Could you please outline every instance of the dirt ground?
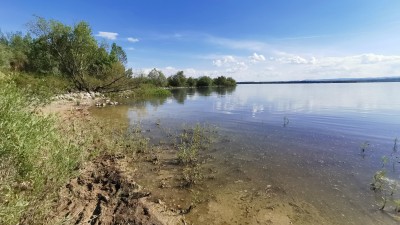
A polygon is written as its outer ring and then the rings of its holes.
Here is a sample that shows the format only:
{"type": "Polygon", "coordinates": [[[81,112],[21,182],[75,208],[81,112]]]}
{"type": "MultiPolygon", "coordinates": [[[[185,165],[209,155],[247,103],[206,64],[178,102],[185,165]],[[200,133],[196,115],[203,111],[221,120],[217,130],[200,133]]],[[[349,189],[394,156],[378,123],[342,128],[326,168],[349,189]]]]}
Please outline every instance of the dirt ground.
{"type": "Polygon", "coordinates": [[[182,216],[169,210],[162,204],[150,201],[148,198],[152,193],[143,191],[141,187],[132,179],[127,171],[122,168],[127,168],[128,159],[123,156],[104,156],[97,159],[93,162],[89,162],[82,170],[80,175],[76,178],[71,180],[60,192],[60,200],[56,210],[55,219],[61,222],[69,224],[89,224],[93,225],[102,224],[127,224],[160,225],[164,224],[168,225],[185,224],[182,216]]]}

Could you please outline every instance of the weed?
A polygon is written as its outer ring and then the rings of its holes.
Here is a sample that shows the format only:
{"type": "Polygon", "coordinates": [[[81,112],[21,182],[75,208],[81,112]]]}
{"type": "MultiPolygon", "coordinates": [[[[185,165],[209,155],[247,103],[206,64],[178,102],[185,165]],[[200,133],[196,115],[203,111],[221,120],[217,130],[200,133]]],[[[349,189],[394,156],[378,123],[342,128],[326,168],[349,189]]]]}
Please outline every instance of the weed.
{"type": "Polygon", "coordinates": [[[178,151],[177,156],[178,154],[178,159],[181,163],[186,164],[194,163],[198,161],[198,157],[199,151],[206,149],[212,142],[212,138],[211,136],[213,133],[211,128],[206,126],[201,126],[200,124],[196,124],[195,128],[184,128],[183,132],[179,135],[178,140],[179,138],[179,144],[177,145],[178,151]]]}
{"type": "Polygon", "coordinates": [[[283,127],[287,127],[288,126],[290,121],[289,120],[287,116],[284,116],[283,121],[283,127]]]}
{"type": "Polygon", "coordinates": [[[196,184],[200,183],[204,176],[202,175],[200,166],[197,164],[193,166],[187,166],[183,169],[182,176],[182,187],[187,188],[191,187],[196,184]]]}
{"type": "Polygon", "coordinates": [[[400,203],[398,190],[399,182],[394,179],[390,179],[387,175],[385,168],[390,160],[392,163],[392,171],[395,172],[395,166],[397,162],[397,137],[394,141],[394,145],[390,157],[384,156],[382,158],[382,169],[376,172],[373,177],[373,181],[370,186],[371,190],[375,192],[377,196],[380,200],[380,205],[379,210],[385,210],[388,206],[395,207],[395,211],[398,212],[400,208],[399,202],[400,203]]]}
{"type": "Polygon", "coordinates": [[[360,152],[362,156],[365,156],[366,151],[369,149],[370,145],[371,144],[367,141],[363,142],[360,146],[360,152]]]}

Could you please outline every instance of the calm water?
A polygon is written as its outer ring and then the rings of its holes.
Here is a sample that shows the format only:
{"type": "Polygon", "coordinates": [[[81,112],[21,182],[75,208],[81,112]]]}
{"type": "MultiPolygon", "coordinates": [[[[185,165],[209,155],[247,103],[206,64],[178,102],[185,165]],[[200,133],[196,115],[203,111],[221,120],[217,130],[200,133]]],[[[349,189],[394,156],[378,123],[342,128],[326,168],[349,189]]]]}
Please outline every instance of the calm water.
{"type": "MultiPolygon", "coordinates": [[[[157,132],[155,125],[156,120],[166,129],[172,131],[181,129],[183,124],[209,123],[217,126],[222,140],[214,145],[216,161],[229,161],[225,167],[223,177],[229,181],[244,180],[252,187],[256,188],[270,184],[280,186],[292,199],[299,199],[311,205],[328,224],[397,224],[385,214],[378,212],[374,193],[368,189],[374,173],[382,168],[382,155],[390,156],[395,138],[400,136],[400,100],[399,95],[400,83],[364,83],[362,84],[305,84],[239,85],[235,88],[227,89],[184,89],[174,90],[173,97],[136,102],[114,108],[98,109],[94,111],[116,115],[133,123],[141,122],[143,129],[153,131],[151,137],[154,144],[164,138],[165,132],[157,132]],[[369,143],[365,155],[361,155],[360,146],[365,142],[369,143]]],[[[398,171],[388,170],[390,178],[399,180],[400,166],[398,171]]]]}

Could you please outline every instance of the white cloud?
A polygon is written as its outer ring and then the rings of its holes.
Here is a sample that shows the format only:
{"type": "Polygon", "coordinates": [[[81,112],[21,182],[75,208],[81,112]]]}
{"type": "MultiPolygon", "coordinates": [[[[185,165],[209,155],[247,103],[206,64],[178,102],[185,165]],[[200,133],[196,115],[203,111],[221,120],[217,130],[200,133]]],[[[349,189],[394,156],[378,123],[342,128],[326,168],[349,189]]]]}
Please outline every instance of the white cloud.
{"type": "Polygon", "coordinates": [[[128,47],[127,50],[132,51],[136,49],[132,47],[128,47]]]}
{"type": "Polygon", "coordinates": [[[232,63],[233,63],[237,62],[235,58],[234,57],[234,56],[229,55],[227,56],[223,56],[222,58],[213,60],[213,65],[218,66],[216,67],[228,66],[232,63]]]}
{"type": "Polygon", "coordinates": [[[97,35],[96,36],[104,38],[111,40],[116,40],[118,35],[118,33],[111,32],[107,32],[99,31],[97,35]]]}
{"type": "Polygon", "coordinates": [[[126,39],[130,42],[134,43],[139,42],[139,39],[137,38],[129,37],[126,39]]]}
{"type": "Polygon", "coordinates": [[[242,60],[238,59],[235,57],[231,55],[229,55],[221,57],[218,59],[213,60],[213,65],[217,66],[217,67],[225,69],[223,71],[223,72],[230,73],[235,73],[239,71],[243,71],[248,69],[247,63],[242,60]]]}
{"type": "Polygon", "coordinates": [[[266,60],[264,56],[260,54],[254,53],[253,54],[253,55],[248,58],[252,61],[250,62],[254,62],[253,63],[264,61],[266,60]]]}
{"type": "Polygon", "coordinates": [[[164,68],[167,70],[177,70],[177,69],[171,66],[168,66],[164,68]]]}
{"type": "Polygon", "coordinates": [[[400,60],[400,56],[390,56],[380,55],[370,53],[366,54],[359,55],[360,59],[361,57],[361,62],[365,64],[369,64],[383,62],[395,61],[399,62],[400,60]]]}

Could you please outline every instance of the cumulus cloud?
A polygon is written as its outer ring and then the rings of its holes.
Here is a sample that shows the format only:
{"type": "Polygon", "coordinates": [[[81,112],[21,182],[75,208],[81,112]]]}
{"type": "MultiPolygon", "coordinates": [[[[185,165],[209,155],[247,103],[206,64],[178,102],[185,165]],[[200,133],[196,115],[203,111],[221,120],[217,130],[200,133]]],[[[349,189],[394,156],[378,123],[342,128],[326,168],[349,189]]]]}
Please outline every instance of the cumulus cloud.
{"type": "Polygon", "coordinates": [[[247,63],[243,61],[236,58],[236,57],[229,55],[228,55],[217,59],[213,60],[213,65],[218,66],[216,67],[224,68],[224,72],[229,73],[235,73],[239,71],[243,71],[248,69],[247,63]]]}
{"type": "Polygon", "coordinates": [[[260,54],[254,53],[253,54],[253,55],[248,58],[252,61],[251,62],[255,63],[257,62],[261,62],[266,60],[264,56],[260,54]]]}
{"type": "Polygon", "coordinates": [[[274,61],[286,64],[313,64],[317,63],[317,59],[314,57],[306,57],[298,55],[288,53],[284,52],[278,52],[277,51],[276,56],[271,56],[269,59],[272,61],[274,61]]]}
{"type": "Polygon", "coordinates": [[[137,38],[129,37],[126,39],[130,42],[134,43],[139,42],[139,39],[137,38]]]}
{"type": "Polygon", "coordinates": [[[97,35],[96,36],[104,38],[111,40],[116,40],[118,35],[118,33],[113,32],[109,32],[99,31],[97,35]]]}
{"type": "Polygon", "coordinates": [[[225,65],[230,65],[231,63],[235,63],[237,62],[234,56],[229,55],[227,56],[223,56],[222,58],[213,60],[213,64],[218,67],[227,66],[225,65]]]}

